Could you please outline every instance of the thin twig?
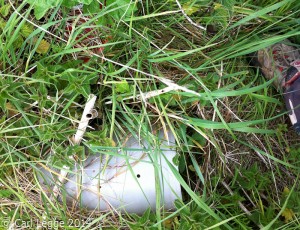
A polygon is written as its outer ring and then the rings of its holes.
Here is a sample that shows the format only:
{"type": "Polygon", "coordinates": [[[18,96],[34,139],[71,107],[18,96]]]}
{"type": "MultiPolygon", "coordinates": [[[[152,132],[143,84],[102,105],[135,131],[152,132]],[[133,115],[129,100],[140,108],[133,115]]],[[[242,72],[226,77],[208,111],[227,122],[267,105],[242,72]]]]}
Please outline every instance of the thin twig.
{"type": "MultiPolygon", "coordinates": [[[[163,89],[151,91],[144,93],[141,92],[141,94],[134,96],[127,97],[122,99],[122,101],[133,99],[135,99],[139,101],[143,99],[143,100],[151,98],[162,94],[167,93],[174,90],[175,91],[179,88],[175,86],[168,86],[163,89]]],[[[112,100],[108,101],[106,101],[105,104],[112,104],[112,100]]]]}
{"type": "Polygon", "coordinates": [[[192,20],[185,12],[178,0],[176,0],[176,2],[182,13],[189,22],[194,26],[205,31],[206,31],[206,28],[192,21],[192,20]]]}
{"type": "MultiPolygon", "coordinates": [[[[238,203],[241,209],[249,216],[250,216],[252,215],[250,211],[239,201],[238,202],[238,203]]],[[[233,192],[227,183],[223,181],[222,180],[222,184],[230,194],[232,197],[234,194],[233,192]]]]}
{"type": "MultiPolygon", "coordinates": [[[[240,207],[245,213],[246,215],[251,216],[253,215],[251,213],[239,200],[238,203],[240,207]]],[[[224,181],[221,182],[222,184],[230,194],[232,196],[234,195],[233,191],[231,189],[228,184],[224,181]]],[[[264,227],[260,224],[258,223],[256,223],[259,228],[260,228],[264,227]]]]}

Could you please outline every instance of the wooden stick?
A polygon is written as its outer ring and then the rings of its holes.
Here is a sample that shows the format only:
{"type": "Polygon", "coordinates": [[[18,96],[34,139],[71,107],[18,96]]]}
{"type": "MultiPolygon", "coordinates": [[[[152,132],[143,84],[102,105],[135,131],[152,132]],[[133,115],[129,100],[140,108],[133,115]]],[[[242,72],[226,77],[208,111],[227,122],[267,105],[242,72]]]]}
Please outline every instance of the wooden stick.
{"type": "Polygon", "coordinates": [[[194,26],[205,31],[206,31],[206,28],[192,21],[192,20],[186,13],[182,7],[179,1],[177,0],[175,0],[182,13],[187,20],[194,26]]]}

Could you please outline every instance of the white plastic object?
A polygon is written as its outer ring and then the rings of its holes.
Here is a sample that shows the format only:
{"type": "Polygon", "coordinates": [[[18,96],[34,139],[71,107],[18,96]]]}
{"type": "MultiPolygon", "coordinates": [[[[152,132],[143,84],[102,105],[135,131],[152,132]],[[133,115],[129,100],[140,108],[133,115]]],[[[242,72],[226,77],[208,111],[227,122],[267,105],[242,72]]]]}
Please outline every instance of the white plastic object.
{"type": "MultiPolygon", "coordinates": [[[[180,184],[171,170],[170,166],[177,170],[172,160],[176,154],[174,147],[175,143],[175,138],[171,132],[167,132],[169,142],[165,138],[161,130],[158,134],[161,144],[154,149],[145,139],[139,143],[135,138],[131,137],[123,144],[124,148],[119,148],[119,150],[109,154],[99,154],[88,157],[82,165],[76,164],[72,172],[68,174],[68,179],[61,190],[66,196],[68,202],[74,202],[79,206],[92,210],[98,210],[102,211],[117,210],[132,213],[141,214],[150,207],[154,211],[156,208],[157,193],[161,200],[160,206],[167,210],[175,209],[174,202],[177,199],[181,199],[181,191],[180,184]]],[[[43,175],[39,177],[40,182],[49,186],[54,186],[55,177],[51,173],[41,170],[43,175]]]]}

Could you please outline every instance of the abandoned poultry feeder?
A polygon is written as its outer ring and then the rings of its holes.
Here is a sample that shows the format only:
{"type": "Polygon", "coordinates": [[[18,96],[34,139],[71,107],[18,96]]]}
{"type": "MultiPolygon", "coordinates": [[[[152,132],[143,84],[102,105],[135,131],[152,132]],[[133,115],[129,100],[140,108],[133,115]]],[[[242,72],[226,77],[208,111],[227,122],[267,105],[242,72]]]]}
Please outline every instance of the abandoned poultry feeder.
{"type": "MultiPolygon", "coordinates": [[[[119,210],[124,212],[141,214],[150,207],[152,211],[156,209],[157,195],[160,194],[161,206],[166,210],[175,210],[174,201],[181,198],[181,189],[180,184],[172,172],[178,168],[173,164],[173,159],[176,154],[175,147],[175,138],[171,132],[167,132],[168,138],[168,142],[162,131],[158,131],[158,139],[160,143],[159,148],[152,146],[145,140],[138,141],[133,137],[129,138],[119,149],[107,154],[99,154],[90,156],[82,165],[76,164],[72,170],[68,175],[68,179],[61,189],[62,194],[65,193],[68,202],[75,202],[80,206],[92,210],[108,211],[111,210],[119,210]]],[[[54,175],[42,168],[39,178],[42,185],[53,187],[57,179],[54,175]]]]}

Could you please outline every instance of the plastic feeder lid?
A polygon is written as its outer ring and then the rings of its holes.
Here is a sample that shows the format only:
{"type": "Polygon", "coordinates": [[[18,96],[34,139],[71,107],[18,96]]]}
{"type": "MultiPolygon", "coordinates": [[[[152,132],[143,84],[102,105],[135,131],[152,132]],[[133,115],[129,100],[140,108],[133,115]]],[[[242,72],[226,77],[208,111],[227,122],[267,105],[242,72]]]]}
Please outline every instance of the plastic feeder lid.
{"type": "MultiPolygon", "coordinates": [[[[175,143],[175,139],[171,132],[168,132],[169,144],[165,139],[162,131],[159,131],[159,138],[161,142],[160,146],[155,148],[149,144],[146,140],[142,140],[140,144],[136,139],[132,137],[125,143],[125,147],[115,151],[110,154],[100,154],[91,156],[81,165],[76,164],[73,169],[73,173],[69,173],[68,177],[69,179],[62,190],[62,194],[66,193],[67,201],[73,201],[77,202],[79,206],[92,210],[98,210],[102,211],[117,210],[125,212],[141,214],[150,207],[154,211],[156,208],[156,198],[158,194],[161,198],[161,206],[166,210],[170,210],[175,209],[174,202],[177,199],[181,199],[181,191],[180,184],[174,175],[170,167],[177,170],[177,166],[173,164],[172,160],[176,153],[174,147],[175,143]]],[[[44,178],[43,182],[50,184],[49,175],[42,171],[44,178]]]]}

